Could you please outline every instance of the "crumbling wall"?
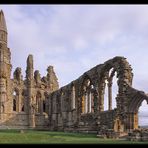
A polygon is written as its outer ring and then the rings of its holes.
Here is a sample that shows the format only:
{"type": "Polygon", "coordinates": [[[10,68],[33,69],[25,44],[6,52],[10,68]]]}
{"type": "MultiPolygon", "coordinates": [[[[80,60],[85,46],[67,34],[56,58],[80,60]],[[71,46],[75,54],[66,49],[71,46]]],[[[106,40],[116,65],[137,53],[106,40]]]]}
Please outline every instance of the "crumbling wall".
{"type": "Polygon", "coordinates": [[[47,69],[47,75],[41,78],[39,71],[37,70],[34,71],[33,60],[33,56],[29,55],[27,59],[26,76],[25,80],[23,80],[22,71],[20,67],[16,68],[13,74],[13,79],[11,79],[11,97],[12,95],[10,102],[11,106],[9,106],[9,113],[8,113],[4,116],[2,116],[1,121],[1,125],[4,125],[8,127],[15,128],[28,128],[26,127],[35,128],[48,128],[49,126],[48,113],[48,106],[49,108],[48,99],[48,94],[58,89],[59,85],[57,79],[53,66],[49,66],[47,69]]]}
{"type": "MultiPolygon", "coordinates": [[[[128,132],[128,130],[136,129],[137,110],[133,113],[130,112],[131,108],[131,103],[133,99],[139,100],[135,106],[137,109],[142,100],[142,98],[147,99],[148,97],[142,92],[132,88],[133,75],[131,66],[124,57],[115,57],[107,61],[102,64],[98,65],[86,72],[77,79],[73,81],[67,85],[57,90],[50,94],[48,99],[49,107],[49,119],[50,123],[49,126],[51,130],[64,130],[75,131],[92,132],[96,132],[100,133],[103,131],[111,133],[115,132],[118,133],[128,132]],[[104,112],[104,102],[105,82],[107,79],[110,84],[108,87],[112,87],[112,80],[116,71],[118,81],[117,79],[118,92],[116,97],[116,101],[117,107],[114,109],[112,109],[112,102],[111,104],[112,99],[111,92],[109,94],[109,110],[104,112]],[[138,98],[131,97],[132,95],[135,96],[135,94],[138,94],[138,98]],[[132,127],[128,125],[133,124],[132,127]],[[75,103],[73,106],[73,102],[75,103]],[[72,107],[75,106],[75,108],[72,107]]],[[[108,90],[111,91],[111,88],[108,90]]]]}

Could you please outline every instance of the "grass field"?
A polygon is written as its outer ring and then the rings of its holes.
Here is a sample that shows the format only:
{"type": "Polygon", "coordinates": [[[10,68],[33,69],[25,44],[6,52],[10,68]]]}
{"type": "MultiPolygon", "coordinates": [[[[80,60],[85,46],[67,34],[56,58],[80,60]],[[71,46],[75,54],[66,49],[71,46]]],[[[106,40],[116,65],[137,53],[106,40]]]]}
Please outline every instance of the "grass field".
{"type": "Polygon", "coordinates": [[[97,138],[95,134],[70,133],[58,132],[40,131],[26,130],[22,133],[18,130],[0,130],[0,143],[3,144],[143,144],[147,143],[148,145],[148,142],[133,142],[122,140],[105,139],[97,138]]]}

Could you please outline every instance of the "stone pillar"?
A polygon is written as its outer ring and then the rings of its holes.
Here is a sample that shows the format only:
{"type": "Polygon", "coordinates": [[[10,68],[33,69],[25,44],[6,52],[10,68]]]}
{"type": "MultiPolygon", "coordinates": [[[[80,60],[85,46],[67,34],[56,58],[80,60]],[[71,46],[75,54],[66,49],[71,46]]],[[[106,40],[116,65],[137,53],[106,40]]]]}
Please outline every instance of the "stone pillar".
{"type": "Polygon", "coordinates": [[[85,97],[85,108],[84,106],[85,110],[85,113],[89,112],[88,111],[88,94],[86,92],[85,97]]]}
{"type": "Polygon", "coordinates": [[[92,110],[91,111],[92,101],[92,95],[90,91],[89,96],[89,110],[88,110],[90,114],[92,110]]]}
{"type": "Polygon", "coordinates": [[[109,98],[108,105],[108,109],[111,110],[112,110],[112,82],[109,82],[108,85],[108,100],[109,98]]]}
{"type": "Polygon", "coordinates": [[[6,79],[4,78],[0,78],[0,119],[4,120],[5,116],[4,112],[5,114],[7,111],[6,101],[8,100],[7,93],[7,88],[6,79]]]}
{"type": "Polygon", "coordinates": [[[19,92],[18,101],[18,112],[22,111],[22,101],[21,98],[22,100],[21,96],[21,92],[19,92]]]}
{"type": "Polygon", "coordinates": [[[75,109],[75,89],[73,85],[72,90],[72,109],[75,109]]]}
{"type": "Polygon", "coordinates": [[[82,100],[81,105],[82,103],[82,109],[81,109],[83,114],[84,112],[85,114],[85,96],[82,96],[82,100]]]}
{"type": "Polygon", "coordinates": [[[99,106],[100,110],[99,108],[100,111],[104,111],[104,99],[105,87],[105,83],[101,84],[101,86],[99,92],[99,94],[100,98],[99,96],[100,104],[100,108],[99,106]]]}
{"type": "Polygon", "coordinates": [[[31,55],[29,55],[27,59],[27,67],[26,72],[27,86],[28,98],[27,96],[28,104],[28,123],[30,128],[34,128],[35,126],[35,107],[37,106],[34,106],[35,102],[34,104],[33,97],[34,82],[33,69],[34,71],[33,64],[33,56],[31,55]]]}
{"type": "Polygon", "coordinates": [[[29,126],[30,128],[34,128],[35,126],[35,110],[34,106],[30,106],[30,110],[28,118],[29,118],[29,126]]]}
{"type": "Polygon", "coordinates": [[[52,92],[59,89],[59,86],[58,79],[54,71],[54,70],[53,66],[48,66],[47,71],[47,75],[48,87],[50,90],[52,92]]]}
{"type": "Polygon", "coordinates": [[[134,129],[138,129],[138,113],[135,113],[134,116],[134,129]]]}
{"type": "Polygon", "coordinates": [[[134,113],[128,113],[127,116],[126,129],[128,132],[132,131],[134,128],[133,129],[134,125],[133,127],[134,121],[134,113]]]}
{"type": "Polygon", "coordinates": [[[42,99],[44,98],[41,98],[40,103],[40,113],[42,116],[43,112],[43,100],[42,99]]]}

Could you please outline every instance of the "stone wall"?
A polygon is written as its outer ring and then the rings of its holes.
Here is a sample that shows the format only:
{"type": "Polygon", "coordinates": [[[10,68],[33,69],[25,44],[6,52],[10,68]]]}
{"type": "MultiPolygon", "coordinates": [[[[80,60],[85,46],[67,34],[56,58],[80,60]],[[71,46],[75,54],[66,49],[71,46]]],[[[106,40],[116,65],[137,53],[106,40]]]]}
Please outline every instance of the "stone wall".
{"type": "Polygon", "coordinates": [[[47,69],[47,75],[41,78],[38,70],[34,71],[33,66],[33,56],[29,55],[27,61],[26,79],[24,80],[21,72],[21,68],[17,67],[13,74],[13,79],[10,80],[11,85],[9,98],[4,104],[3,102],[3,107],[4,109],[1,108],[0,117],[0,126],[7,128],[37,128],[49,128],[48,109],[48,103],[47,97],[48,99],[48,94],[58,89],[59,85],[58,86],[57,78],[54,71],[53,66],[49,66],[47,69]],[[32,126],[33,122],[35,124],[32,126]]]}
{"type": "Polygon", "coordinates": [[[148,141],[148,129],[137,129],[135,130],[131,131],[133,132],[128,133],[128,135],[127,139],[131,141],[148,141]]]}
{"type": "Polygon", "coordinates": [[[58,130],[79,131],[83,132],[112,133],[116,133],[115,135],[121,135],[117,133],[122,133],[139,128],[138,127],[137,113],[141,102],[145,99],[148,100],[147,95],[143,92],[132,88],[132,82],[133,76],[132,69],[125,57],[115,57],[107,61],[102,64],[98,65],[86,72],[77,79],[73,81],[67,85],[59,89],[50,94],[49,93],[48,102],[49,124],[50,130],[58,130]],[[117,78],[117,82],[118,92],[116,97],[112,98],[112,88],[113,78],[116,72],[117,78]],[[105,87],[108,87],[108,110],[104,112],[104,99],[105,87]],[[115,109],[112,109],[112,99],[116,100],[117,105],[115,109]],[[133,105],[130,103],[135,100],[138,103],[133,103],[133,105]],[[131,109],[134,108],[135,110],[131,109]]]}
{"type": "Polygon", "coordinates": [[[11,52],[9,48],[7,46],[7,35],[8,35],[6,23],[3,11],[1,9],[0,14],[0,126],[3,126],[3,128],[9,126],[15,128],[17,127],[26,128],[26,125],[29,128],[36,128],[40,127],[49,126],[48,113],[48,105],[47,100],[48,94],[58,89],[59,85],[57,79],[53,66],[49,66],[47,69],[47,75],[41,78],[40,74],[38,70],[34,70],[33,56],[31,55],[28,56],[27,60],[26,75],[24,80],[21,72],[21,68],[19,67],[16,68],[13,74],[13,78],[11,80],[11,71],[12,67],[11,62],[11,52]]]}
{"type": "Polygon", "coordinates": [[[6,117],[8,118],[3,118],[3,120],[1,120],[0,128],[4,128],[4,127],[8,129],[12,129],[11,128],[15,129],[19,128],[20,129],[24,129],[28,128],[28,116],[24,113],[17,113],[19,114],[13,113],[9,113],[9,115],[8,113],[6,117]]]}

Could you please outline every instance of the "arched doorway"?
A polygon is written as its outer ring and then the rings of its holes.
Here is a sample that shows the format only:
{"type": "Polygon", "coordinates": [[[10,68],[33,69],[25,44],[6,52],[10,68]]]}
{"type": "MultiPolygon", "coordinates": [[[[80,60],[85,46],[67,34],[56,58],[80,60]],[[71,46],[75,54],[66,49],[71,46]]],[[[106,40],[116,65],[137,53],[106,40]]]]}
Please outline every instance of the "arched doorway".
{"type": "Polygon", "coordinates": [[[141,104],[140,108],[139,106],[138,115],[138,124],[139,128],[148,128],[148,105],[145,99],[141,104]]]}
{"type": "Polygon", "coordinates": [[[147,103],[148,103],[148,99],[147,95],[140,91],[134,91],[136,92],[132,92],[133,96],[131,99],[130,103],[129,104],[129,110],[127,114],[127,120],[126,124],[127,122],[126,129],[129,131],[133,131],[131,130],[138,129],[140,127],[141,123],[140,119],[141,120],[142,119],[141,116],[143,113],[143,108],[145,108],[144,111],[145,109],[145,114],[147,109],[148,111],[148,105],[146,108],[147,103]]]}

